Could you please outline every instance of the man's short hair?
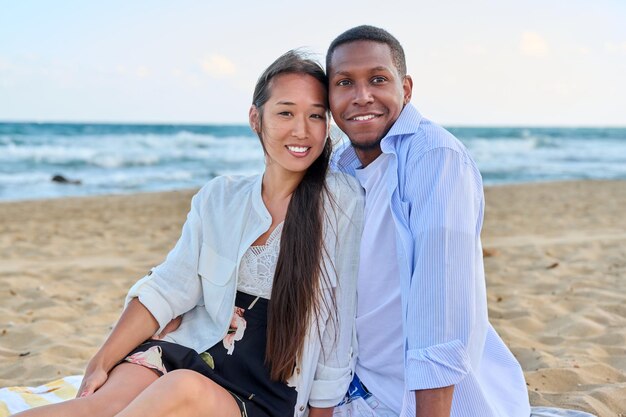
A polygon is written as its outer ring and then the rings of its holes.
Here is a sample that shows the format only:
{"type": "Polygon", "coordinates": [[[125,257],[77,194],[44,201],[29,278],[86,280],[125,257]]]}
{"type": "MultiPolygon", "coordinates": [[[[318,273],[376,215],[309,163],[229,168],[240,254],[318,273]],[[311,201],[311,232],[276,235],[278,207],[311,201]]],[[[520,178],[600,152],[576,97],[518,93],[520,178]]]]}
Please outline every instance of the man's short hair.
{"type": "Polygon", "coordinates": [[[368,25],[362,25],[349,29],[338,36],[331,42],[326,55],[326,68],[327,74],[330,70],[330,63],[335,49],[341,45],[357,41],[371,41],[386,44],[390,49],[393,62],[401,77],[404,77],[407,73],[405,56],[403,48],[398,40],[392,35],[384,29],[368,25]]]}

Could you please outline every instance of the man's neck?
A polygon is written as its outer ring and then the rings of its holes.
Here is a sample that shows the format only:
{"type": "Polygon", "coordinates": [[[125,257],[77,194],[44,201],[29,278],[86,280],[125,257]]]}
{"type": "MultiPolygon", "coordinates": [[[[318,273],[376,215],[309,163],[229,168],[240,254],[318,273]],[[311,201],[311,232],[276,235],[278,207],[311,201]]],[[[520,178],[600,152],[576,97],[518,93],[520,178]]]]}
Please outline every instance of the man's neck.
{"type": "Polygon", "coordinates": [[[355,152],[357,156],[363,167],[365,167],[378,158],[382,153],[380,145],[375,148],[366,150],[355,148],[355,152]]]}

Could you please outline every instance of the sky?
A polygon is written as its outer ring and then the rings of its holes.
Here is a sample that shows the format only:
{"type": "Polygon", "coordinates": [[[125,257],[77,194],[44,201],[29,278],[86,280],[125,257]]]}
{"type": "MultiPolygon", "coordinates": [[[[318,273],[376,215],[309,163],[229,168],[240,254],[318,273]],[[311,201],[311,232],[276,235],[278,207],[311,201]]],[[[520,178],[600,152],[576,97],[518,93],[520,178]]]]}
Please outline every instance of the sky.
{"type": "Polygon", "coordinates": [[[0,121],[117,122],[161,123],[245,123],[256,78],[274,59],[291,48],[305,48],[323,62],[327,46],[340,32],[363,23],[385,28],[400,40],[406,52],[408,72],[414,79],[413,102],[425,117],[447,126],[626,126],[626,0],[496,0],[318,1],[304,2],[271,0],[253,1],[131,0],[88,1],[0,0],[0,121]]]}

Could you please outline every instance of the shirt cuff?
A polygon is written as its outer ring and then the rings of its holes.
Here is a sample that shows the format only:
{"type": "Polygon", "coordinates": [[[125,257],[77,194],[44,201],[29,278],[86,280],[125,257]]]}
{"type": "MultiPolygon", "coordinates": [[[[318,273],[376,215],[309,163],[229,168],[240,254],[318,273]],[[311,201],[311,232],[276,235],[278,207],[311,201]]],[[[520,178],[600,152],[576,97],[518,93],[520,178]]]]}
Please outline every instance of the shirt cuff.
{"type": "Polygon", "coordinates": [[[343,399],[347,391],[353,376],[351,367],[339,368],[329,367],[318,364],[315,380],[313,381],[309,398],[309,405],[314,407],[321,408],[334,407],[343,399]]]}
{"type": "Polygon", "coordinates": [[[157,321],[159,325],[159,329],[154,334],[158,334],[162,332],[167,324],[173,319],[173,312],[165,298],[161,295],[159,291],[150,285],[151,276],[146,276],[135,284],[129,291],[126,298],[126,306],[132,298],[137,298],[141,303],[152,315],[157,321]]]}
{"type": "Polygon", "coordinates": [[[413,349],[407,351],[406,380],[407,388],[412,391],[417,390],[440,388],[458,384],[469,372],[470,368],[470,363],[469,358],[461,341],[455,339],[454,341],[436,345],[421,349],[413,349]]]}

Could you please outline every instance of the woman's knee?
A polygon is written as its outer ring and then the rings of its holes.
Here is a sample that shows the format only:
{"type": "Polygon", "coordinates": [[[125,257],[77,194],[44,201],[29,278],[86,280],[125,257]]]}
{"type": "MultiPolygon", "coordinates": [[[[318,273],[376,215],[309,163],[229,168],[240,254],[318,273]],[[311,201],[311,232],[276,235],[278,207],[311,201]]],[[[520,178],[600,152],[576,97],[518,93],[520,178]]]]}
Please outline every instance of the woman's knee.
{"type": "Polygon", "coordinates": [[[210,394],[210,390],[207,385],[211,384],[211,380],[199,373],[191,370],[181,369],[169,372],[160,378],[162,383],[168,386],[168,391],[174,396],[181,401],[190,401],[192,402],[201,397],[206,397],[207,394],[210,394]]]}
{"type": "Polygon", "coordinates": [[[176,370],[166,374],[160,378],[159,383],[164,383],[161,386],[168,395],[168,405],[173,405],[178,410],[185,410],[185,414],[190,415],[219,416],[239,415],[239,410],[233,398],[226,390],[210,379],[199,373],[189,370],[176,370]]]}

